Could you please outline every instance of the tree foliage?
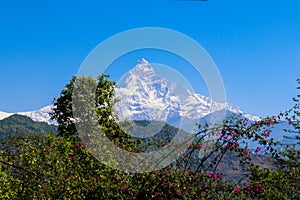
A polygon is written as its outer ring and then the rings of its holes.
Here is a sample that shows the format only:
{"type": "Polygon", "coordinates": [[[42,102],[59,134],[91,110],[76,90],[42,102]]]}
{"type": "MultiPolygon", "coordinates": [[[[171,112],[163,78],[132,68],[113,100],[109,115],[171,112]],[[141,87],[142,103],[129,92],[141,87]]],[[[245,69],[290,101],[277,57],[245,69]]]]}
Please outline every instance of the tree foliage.
{"type": "MultiPolygon", "coordinates": [[[[289,199],[298,199],[299,183],[299,152],[295,145],[289,145],[279,144],[270,137],[272,126],[287,120],[294,127],[295,139],[299,133],[299,98],[294,99],[296,105],[290,110],[273,117],[268,117],[256,122],[251,122],[238,115],[231,116],[215,126],[200,126],[198,132],[192,141],[186,141],[189,147],[174,162],[162,169],[143,173],[127,173],[111,168],[97,160],[87,149],[84,144],[77,136],[73,113],[73,90],[90,88],[85,86],[95,86],[94,96],[91,96],[92,104],[85,102],[91,91],[87,91],[77,98],[83,105],[92,107],[96,114],[96,121],[105,132],[108,138],[124,148],[131,146],[133,153],[158,148],[167,144],[173,133],[168,132],[174,128],[166,126],[164,130],[169,135],[165,138],[163,132],[158,133],[163,137],[142,141],[142,149],[132,141],[130,136],[117,122],[113,109],[113,105],[116,101],[113,96],[114,83],[108,80],[106,76],[102,75],[96,80],[89,78],[79,78],[83,85],[75,84],[77,78],[73,77],[56,101],[52,116],[58,122],[60,136],[52,134],[42,135],[33,135],[27,134],[16,137],[12,137],[0,143],[0,199],[289,199]],[[228,153],[236,156],[245,173],[240,178],[238,182],[230,182],[224,178],[219,167],[228,153]],[[271,160],[276,160],[278,167],[270,168],[263,168],[252,161],[253,155],[260,156],[269,156],[271,160]],[[254,141],[258,146],[254,149],[249,149],[249,141],[254,141]],[[213,143],[206,140],[208,135],[214,135],[213,143]],[[284,152],[279,152],[278,144],[285,147],[284,152]],[[202,150],[209,147],[209,151],[202,150]]],[[[174,143],[173,145],[180,147],[183,143],[174,143]]],[[[82,113],[88,117],[90,117],[89,113],[82,113]]],[[[75,109],[85,109],[79,106],[75,109]]]]}

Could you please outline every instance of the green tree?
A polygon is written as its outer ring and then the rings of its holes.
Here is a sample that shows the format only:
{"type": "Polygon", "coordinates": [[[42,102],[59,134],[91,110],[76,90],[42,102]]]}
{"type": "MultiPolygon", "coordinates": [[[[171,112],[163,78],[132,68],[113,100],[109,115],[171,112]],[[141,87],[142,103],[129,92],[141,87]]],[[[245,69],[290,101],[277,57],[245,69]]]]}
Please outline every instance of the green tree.
{"type": "Polygon", "coordinates": [[[63,136],[70,135],[75,135],[76,133],[76,128],[74,122],[70,119],[73,119],[72,106],[72,95],[75,82],[77,76],[73,76],[69,83],[66,85],[65,89],[62,90],[59,98],[55,98],[54,101],[54,106],[51,113],[50,114],[52,120],[56,120],[58,124],[58,127],[59,135],[63,136]]]}
{"type": "MultiPolygon", "coordinates": [[[[284,136],[291,141],[286,144],[283,144],[284,148],[279,159],[277,161],[278,168],[279,168],[281,173],[283,173],[287,182],[284,188],[289,197],[293,199],[300,199],[300,93],[296,96],[298,97],[293,98],[294,104],[293,108],[288,111],[284,113],[281,113],[279,117],[284,117],[293,128],[288,129],[285,131],[293,135],[289,136],[284,136]]],[[[296,88],[300,91],[300,79],[296,79],[299,86],[296,88]]]]}
{"type": "Polygon", "coordinates": [[[114,142],[114,144],[126,149],[135,150],[136,143],[131,138],[129,134],[121,128],[117,121],[117,116],[114,111],[113,106],[119,100],[114,97],[115,84],[116,83],[108,79],[110,75],[99,75],[96,81],[93,77],[78,77],[74,76],[62,91],[59,98],[54,99],[54,106],[50,115],[52,120],[56,120],[58,124],[58,131],[60,136],[68,137],[71,136],[78,136],[78,133],[76,129],[76,126],[87,132],[83,134],[87,135],[91,133],[91,123],[96,121],[108,138],[114,142]],[[73,115],[77,112],[77,116],[73,115]]]}
{"type": "MultiPolygon", "coordinates": [[[[288,121],[289,126],[286,130],[282,130],[282,133],[288,142],[281,142],[280,146],[282,150],[279,152],[279,156],[273,157],[275,160],[275,169],[262,169],[256,166],[250,169],[251,174],[250,178],[252,184],[264,184],[266,188],[261,194],[254,196],[259,199],[261,198],[268,199],[299,199],[300,197],[300,154],[300,93],[297,97],[293,98],[294,104],[293,108],[285,112],[281,112],[277,117],[277,121],[281,121],[281,123],[287,123],[288,121]]],[[[297,81],[300,86],[300,78],[297,81]]],[[[300,87],[296,88],[300,89],[300,87]]]]}

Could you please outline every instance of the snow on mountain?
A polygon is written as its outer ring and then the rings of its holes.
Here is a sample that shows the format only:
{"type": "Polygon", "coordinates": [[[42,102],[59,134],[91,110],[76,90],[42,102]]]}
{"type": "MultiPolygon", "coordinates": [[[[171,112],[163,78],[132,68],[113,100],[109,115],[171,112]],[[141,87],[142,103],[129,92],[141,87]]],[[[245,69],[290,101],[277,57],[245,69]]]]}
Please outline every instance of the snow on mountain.
{"type": "Polygon", "coordinates": [[[49,124],[57,124],[52,120],[50,118],[49,112],[51,111],[52,105],[50,105],[45,107],[44,107],[39,110],[33,111],[23,112],[11,113],[1,112],[0,110],[0,120],[1,120],[15,114],[22,115],[30,117],[33,121],[41,122],[45,122],[49,124]]]}
{"type": "Polygon", "coordinates": [[[172,118],[182,118],[194,120],[198,120],[207,115],[213,112],[221,110],[227,110],[235,113],[239,113],[252,120],[259,120],[259,117],[249,115],[245,113],[239,108],[231,104],[218,103],[207,97],[191,92],[188,88],[184,87],[177,83],[173,83],[164,78],[157,75],[149,63],[149,62],[142,58],[133,70],[132,70],[121,80],[116,89],[116,95],[120,100],[115,107],[121,120],[129,119],[127,120],[158,120],[162,121],[175,120],[172,118]]]}
{"type": "MultiPolygon", "coordinates": [[[[192,120],[194,122],[216,111],[223,110],[227,110],[235,113],[239,113],[253,121],[259,120],[260,118],[243,112],[239,107],[226,103],[226,104],[215,102],[210,98],[191,92],[188,88],[184,87],[177,83],[170,82],[165,78],[158,76],[147,60],[143,58],[138,63],[133,70],[126,74],[122,80],[118,83],[118,87],[116,89],[116,96],[120,98],[121,101],[116,104],[115,108],[118,113],[120,120],[155,120],[164,121],[176,126],[176,121],[184,119],[187,120],[192,120]]],[[[49,105],[39,110],[27,112],[11,113],[0,112],[0,120],[8,117],[13,114],[18,114],[27,116],[31,118],[35,121],[44,122],[51,124],[55,124],[55,122],[50,119],[49,113],[53,105],[49,105]]]]}
{"type": "Polygon", "coordinates": [[[14,113],[10,113],[2,112],[0,110],[0,120],[1,120],[8,117],[12,115],[14,113]]]}
{"type": "Polygon", "coordinates": [[[50,119],[50,115],[49,114],[52,108],[52,105],[50,105],[45,107],[44,107],[39,110],[35,111],[23,112],[15,113],[17,114],[26,116],[30,117],[33,121],[44,122],[48,123],[49,124],[55,124],[55,122],[54,121],[50,119]]]}

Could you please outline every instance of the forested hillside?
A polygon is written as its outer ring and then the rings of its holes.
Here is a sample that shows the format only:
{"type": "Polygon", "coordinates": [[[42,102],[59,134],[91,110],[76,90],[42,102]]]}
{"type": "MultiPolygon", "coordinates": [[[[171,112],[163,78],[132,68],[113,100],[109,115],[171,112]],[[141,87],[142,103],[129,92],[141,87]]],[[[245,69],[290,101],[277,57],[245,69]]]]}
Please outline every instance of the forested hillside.
{"type": "Polygon", "coordinates": [[[41,122],[36,122],[34,121],[30,118],[25,116],[19,115],[13,115],[9,117],[2,120],[0,120],[0,140],[2,140],[5,138],[10,138],[13,136],[18,136],[26,134],[38,134],[43,135],[50,132],[53,133],[57,133],[57,128],[56,126],[41,122]]]}

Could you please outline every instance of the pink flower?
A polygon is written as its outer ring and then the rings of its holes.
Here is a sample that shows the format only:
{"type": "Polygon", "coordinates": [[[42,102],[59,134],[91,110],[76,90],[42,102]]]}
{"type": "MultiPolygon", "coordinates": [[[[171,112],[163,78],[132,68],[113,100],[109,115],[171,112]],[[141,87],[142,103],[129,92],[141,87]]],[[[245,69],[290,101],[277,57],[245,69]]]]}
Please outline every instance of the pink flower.
{"type": "Polygon", "coordinates": [[[258,153],[261,149],[263,147],[260,146],[256,148],[255,153],[258,153]]]}
{"type": "Polygon", "coordinates": [[[168,182],[168,187],[173,187],[174,185],[175,184],[169,183],[168,182]]]}
{"type": "Polygon", "coordinates": [[[290,125],[293,124],[293,121],[289,119],[288,118],[288,122],[290,125]]]}
{"type": "Polygon", "coordinates": [[[183,194],[182,193],[182,192],[179,188],[177,191],[178,196],[179,195],[183,194]]]}
{"type": "Polygon", "coordinates": [[[251,184],[245,184],[245,185],[247,188],[247,190],[251,191],[251,184]]]}
{"type": "Polygon", "coordinates": [[[120,189],[124,191],[125,189],[126,191],[126,188],[122,186],[120,186],[120,189]]]}
{"type": "Polygon", "coordinates": [[[279,115],[282,116],[283,116],[283,113],[281,111],[279,115]]]}
{"type": "Polygon", "coordinates": [[[237,150],[238,146],[239,148],[239,143],[237,141],[234,143],[237,150]]]}
{"type": "Polygon", "coordinates": [[[213,180],[214,181],[218,180],[222,175],[217,173],[211,172],[207,172],[208,176],[209,174],[213,180]]]}
{"type": "Polygon", "coordinates": [[[236,193],[240,193],[242,189],[242,188],[237,187],[235,190],[236,193]]]}
{"type": "Polygon", "coordinates": [[[223,136],[219,139],[224,140],[228,139],[227,138],[226,136],[223,136]]]}
{"type": "Polygon", "coordinates": [[[213,172],[208,171],[207,174],[211,176],[213,175],[213,172]]]}
{"type": "Polygon", "coordinates": [[[265,190],[266,187],[265,184],[261,184],[261,190],[265,190]]]}
{"type": "Polygon", "coordinates": [[[259,193],[258,192],[260,191],[259,186],[257,183],[255,186],[255,192],[259,193]]]}
{"type": "Polygon", "coordinates": [[[267,138],[270,136],[270,132],[267,132],[267,134],[265,130],[264,133],[263,131],[261,135],[267,138]]]}
{"type": "Polygon", "coordinates": [[[73,156],[70,156],[70,161],[74,160],[73,159],[73,156]]]}
{"type": "Polygon", "coordinates": [[[215,181],[219,179],[221,176],[220,174],[214,174],[213,177],[214,182],[215,181]]]}
{"type": "Polygon", "coordinates": [[[244,157],[246,157],[250,154],[247,148],[243,154],[244,157]]]}

